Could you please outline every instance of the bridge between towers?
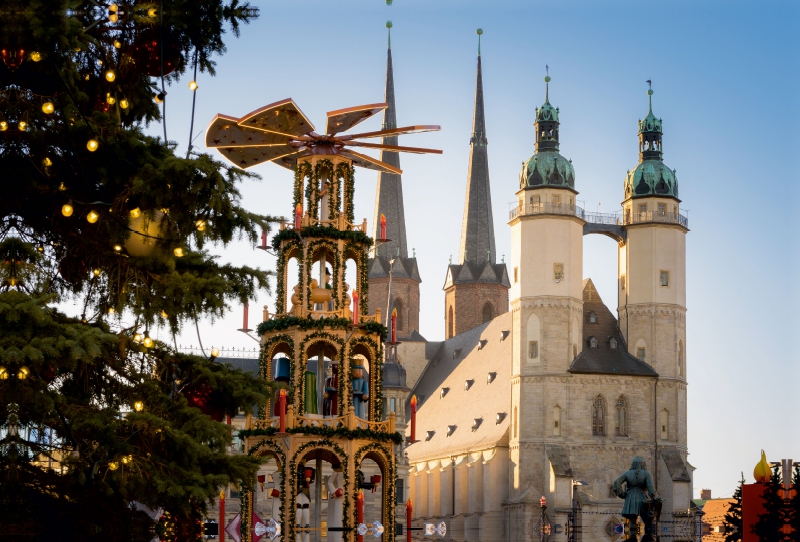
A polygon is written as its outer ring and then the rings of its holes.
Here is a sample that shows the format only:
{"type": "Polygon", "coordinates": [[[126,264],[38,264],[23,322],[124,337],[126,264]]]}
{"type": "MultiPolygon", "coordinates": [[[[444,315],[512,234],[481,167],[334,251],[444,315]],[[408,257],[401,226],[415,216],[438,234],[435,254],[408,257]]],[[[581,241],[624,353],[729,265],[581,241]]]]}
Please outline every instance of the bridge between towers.
{"type": "Polygon", "coordinates": [[[624,218],[617,213],[597,213],[587,212],[580,206],[548,202],[521,205],[511,210],[509,214],[510,220],[525,215],[549,214],[568,215],[576,216],[584,221],[583,234],[600,234],[608,236],[620,243],[626,242],[627,235],[626,227],[631,225],[647,223],[656,223],[675,224],[688,230],[688,217],[679,213],[673,213],[657,211],[649,211],[630,214],[624,218]]]}

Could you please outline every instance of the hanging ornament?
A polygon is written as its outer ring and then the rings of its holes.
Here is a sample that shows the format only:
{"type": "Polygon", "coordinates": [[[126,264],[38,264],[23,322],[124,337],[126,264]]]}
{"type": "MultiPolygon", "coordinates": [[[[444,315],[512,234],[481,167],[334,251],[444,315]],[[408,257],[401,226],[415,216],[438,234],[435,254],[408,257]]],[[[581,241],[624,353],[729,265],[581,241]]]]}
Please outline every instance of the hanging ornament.
{"type": "Polygon", "coordinates": [[[119,103],[121,109],[122,108],[124,110],[128,108],[129,107],[129,103],[128,100],[123,98],[124,99],[121,99],[119,103]]]}
{"type": "Polygon", "coordinates": [[[92,224],[96,223],[99,219],[99,213],[98,213],[94,210],[90,210],[86,217],[87,222],[91,223],[92,224]]]}
{"type": "MultiPolygon", "coordinates": [[[[162,30],[158,26],[144,30],[139,36],[133,50],[132,57],[138,70],[152,77],[162,76],[161,48],[162,30]]],[[[175,70],[182,59],[179,45],[175,37],[175,33],[163,28],[163,75],[168,75],[175,70]]]]}
{"type": "Polygon", "coordinates": [[[87,142],[86,146],[89,151],[92,152],[96,151],[99,145],[98,141],[95,139],[91,139],[87,142]]]}
{"type": "Polygon", "coordinates": [[[67,203],[62,206],[62,210],[61,211],[63,216],[68,217],[69,217],[73,214],[74,210],[73,206],[72,205],[72,200],[69,200],[67,203]]]}
{"type": "Polygon", "coordinates": [[[45,102],[42,106],[42,111],[46,114],[52,114],[54,111],[54,105],[53,103],[48,101],[49,102],[45,102]]]}
{"type": "Polygon", "coordinates": [[[105,78],[108,82],[112,82],[116,79],[116,75],[114,71],[112,70],[107,70],[105,73],[105,78]]]}

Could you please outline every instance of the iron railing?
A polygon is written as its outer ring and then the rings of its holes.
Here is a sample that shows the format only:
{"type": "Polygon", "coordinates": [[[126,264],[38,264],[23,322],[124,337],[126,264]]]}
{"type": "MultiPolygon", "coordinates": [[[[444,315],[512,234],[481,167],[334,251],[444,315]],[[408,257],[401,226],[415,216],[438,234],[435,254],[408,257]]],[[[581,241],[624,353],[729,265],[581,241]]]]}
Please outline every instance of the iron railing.
{"type": "Polygon", "coordinates": [[[542,214],[554,214],[576,216],[583,219],[584,211],[581,207],[564,203],[542,202],[540,203],[526,204],[518,206],[510,211],[510,220],[520,216],[542,214]]]}
{"type": "Polygon", "coordinates": [[[589,223],[609,225],[625,225],[655,222],[660,223],[677,224],[688,229],[688,217],[679,213],[674,213],[663,211],[650,211],[628,214],[623,218],[616,214],[587,212],[580,206],[547,202],[541,203],[525,204],[512,209],[509,214],[510,220],[520,216],[543,214],[553,214],[575,216],[589,223]]]}
{"type": "Polygon", "coordinates": [[[626,224],[633,224],[651,222],[677,224],[688,229],[688,217],[681,214],[662,211],[645,211],[647,212],[632,213],[632,221],[630,216],[626,216],[626,224]]]}

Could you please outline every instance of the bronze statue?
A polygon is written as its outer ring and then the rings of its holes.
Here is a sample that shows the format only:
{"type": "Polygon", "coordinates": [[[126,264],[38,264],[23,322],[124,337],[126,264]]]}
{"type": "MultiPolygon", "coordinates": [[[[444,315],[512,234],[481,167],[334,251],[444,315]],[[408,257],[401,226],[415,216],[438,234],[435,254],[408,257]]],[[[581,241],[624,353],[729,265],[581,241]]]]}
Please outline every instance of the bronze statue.
{"type": "Polygon", "coordinates": [[[613,491],[620,498],[625,500],[622,512],[622,516],[630,522],[631,528],[631,533],[628,540],[637,541],[636,531],[637,518],[641,517],[645,525],[645,535],[640,542],[654,542],[658,540],[656,534],[656,527],[660,514],[663,500],[658,494],[654,485],[651,474],[646,469],[645,459],[637,455],[632,462],[631,469],[621,475],[613,484],[613,491]],[[623,490],[623,483],[626,487],[623,490]]]}

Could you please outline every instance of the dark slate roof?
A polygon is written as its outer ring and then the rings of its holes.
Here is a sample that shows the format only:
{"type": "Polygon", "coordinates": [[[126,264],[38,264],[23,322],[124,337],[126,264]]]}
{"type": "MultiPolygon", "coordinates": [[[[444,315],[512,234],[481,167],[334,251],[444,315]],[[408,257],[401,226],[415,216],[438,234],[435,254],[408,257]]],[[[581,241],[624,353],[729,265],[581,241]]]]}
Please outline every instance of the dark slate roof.
{"type": "Polygon", "coordinates": [[[510,420],[511,373],[512,339],[501,340],[502,331],[511,329],[512,313],[505,313],[488,322],[440,343],[411,392],[418,397],[417,424],[417,442],[407,448],[408,459],[413,462],[471,451],[484,450],[507,443],[510,420]],[[496,372],[496,377],[489,384],[487,376],[496,372]],[[449,426],[456,426],[451,435],[447,435],[449,426]],[[495,421],[498,413],[502,414],[500,424],[495,421]],[[450,388],[442,398],[441,388],[450,388]],[[425,438],[429,431],[434,432],[430,438],[425,438]],[[479,349],[482,340],[486,341],[484,347],[479,349]],[[470,381],[471,385],[466,389],[465,383],[470,381]]]}
{"type": "Polygon", "coordinates": [[[563,446],[547,445],[546,448],[546,454],[552,466],[555,476],[565,476],[572,477],[573,475],[569,459],[569,452],[567,448],[563,446]]]}
{"type": "Polygon", "coordinates": [[[218,357],[214,361],[224,364],[229,364],[235,368],[240,369],[244,372],[252,375],[253,376],[258,376],[259,366],[259,360],[254,358],[218,357]]]}
{"type": "MultiPolygon", "coordinates": [[[[402,258],[408,257],[401,175],[389,173],[379,172],[378,176],[372,234],[373,238],[379,238],[378,229],[380,225],[380,215],[385,214],[387,221],[387,236],[391,241],[384,244],[382,248],[386,250],[386,254],[396,255],[398,247],[402,258]]],[[[397,128],[393,75],[392,52],[390,47],[387,53],[387,62],[385,100],[388,106],[384,111],[383,129],[397,128]]],[[[399,152],[381,150],[379,159],[395,167],[400,168],[399,152]]],[[[382,138],[383,144],[398,146],[398,136],[382,138]]]]}
{"type": "Polygon", "coordinates": [[[389,252],[385,245],[381,245],[378,249],[379,253],[377,257],[370,258],[368,264],[368,274],[369,278],[375,278],[388,277],[390,266],[393,278],[409,278],[421,283],[416,257],[397,257],[392,253],[389,252]],[[389,264],[390,259],[394,259],[393,265],[389,264]]]}
{"type": "Polygon", "coordinates": [[[394,389],[401,389],[408,390],[406,382],[406,369],[398,363],[393,361],[390,361],[383,364],[382,371],[382,387],[385,389],[389,388],[394,389]]]}
{"type": "Polygon", "coordinates": [[[583,350],[573,361],[569,369],[569,373],[580,374],[606,374],[648,376],[658,376],[657,372],[648,364],[639,360],[628,352],[627,347],[619,329],[617,321],[609,309],[605,306],[591,280],[587,278],[584,282],[583,299],[584,303],[583,350]],[[597,323],[589,323],[589,316],[592,311],[597,315],[597,323]],[[597,348],[591,348],[590,343],[591,337],[595,337],[598,343],[597,348]],[[617,341],[617,348],[612,350],[610,343],[612,338],[617,341]]]}
{"type": "Polygon", "coordinates": [[[416,330],[412,330],[409,336],[410,337],[403,338],[403,342],[423,342],[427,343],[427,340],[416,330]]]}
{"type": "Polygon", "coordinates": [[[447,289],[456,284],[477,283],[485,283],[500,284],[510,289],[510,283],[505,263],[495,264],[484,261],[480,263],[469,261],[459,264],[449,264],[446,279],[443,289],[447,289]]]}
{"type": "Polygon", "coordinates": [[[478,55],[477,64],[476,83],[472,135],[470,141],[470,157],[460,245],[459,262],[463,263],[468,260],[481,264],[488,261],[493,264],[496,262],[496,255],[491,200],[486,132],[483,93],[481,57],[478,55]]]}
{"type": "Polygon", "coordinates": [[[661,454],[673,481],[684,482],[691,482],[691,478],[688,472],[688,469],[680,453],[677,449],[662,449],[661,454]]]}

